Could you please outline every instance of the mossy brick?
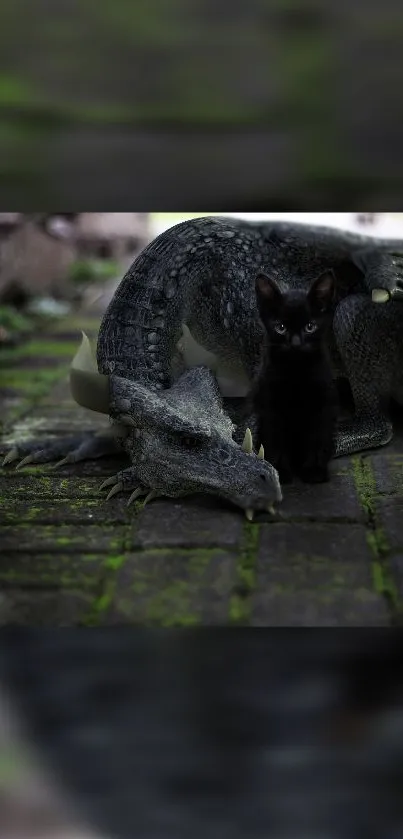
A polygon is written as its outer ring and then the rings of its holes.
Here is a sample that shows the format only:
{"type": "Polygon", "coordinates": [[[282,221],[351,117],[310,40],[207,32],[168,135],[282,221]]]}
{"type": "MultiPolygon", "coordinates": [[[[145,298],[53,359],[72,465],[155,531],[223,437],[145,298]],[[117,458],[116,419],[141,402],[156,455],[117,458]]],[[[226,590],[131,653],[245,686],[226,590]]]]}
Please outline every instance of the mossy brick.
{"type": "Polygon", "coordinates": [[[367,541],[365,528],[359,524],[346,524],[318,523],[307,524],[291,523],[275,523],[261,526],[257,557],[258,580],[270,578],[269,581],[278,582],[293,589],[297,589],[302,586],[315,588],[327,582],[342,585],[348,588],[355,585],[361,586],[371,583],[371,554],[367,541]],[[291,562],[291,557],[295,557],[295,562],[291,562]]]}
{"type": "Polygon", "coordinates": [[[105,624],[116,624],[120,623],[153,626],[227,625],[230,596],[236,576],[236,555],[229,551],[190,549],[186,550],[150,550],[130,554],[118,573],[115,593],[110,610],[105,616],[105,624]]]}
{"type": "Polygon", "coordinates": [[[251,605],[251,598],[250,596],[256,585],[256,575],[257,555],[260,539],[260,532],[261,528],[248,521],[244,521],[242,538],[239,552],[237,558],[236,580],[230,602],[229,613],[230,624],[248,625],[250,619],[251,605]]]}
{"type": "Polygon", "coordinates": [[[51,504],[49,499],[35,499],[29,504],[23,501],[15,502],[0,507],[0,524],[13,526],[15,531],[20,528],[28,528],[38,524],[47,524],[57,529],[64,524],[69,525],[72,530],[76,530],[79,524],[96,525],[100,528],[117,526],[130,523],[136,515],[134,508],[128,508],[125,500],[114,498],[107,502],[100,494],[99,498],[80,498],[78,493],[76,498],[54,499],[51,504]]]}
{"type": "Polygon", "coordinates": [[[252,595],[252,625],[321,626],[388,625],[388,614],[386,604],[382,596],[373,590],[372,556],[367,541],[365,528],[357,524],[337,524],[317,523],[308,525],[291,523],[262,525],[257,559],[256,588],[252,595]]]}
{"type": "Polygon", "coordinates": [[[403,495],[401,496],[385,496],[376,499],[375,506],[377,522],[382,529],[387,544],[391,550],[403,550],[403,495]]]}
{"type": "Polygon", "coordinates": [[[32,591],[15,587],[0,592],[0,625],[4,626],[10,624],[18,626],[38,627],[67,627],[80,625],[84,619],[94,597],[84,592],[66,589],[40,590],[32,591]]]}
{"type": "Polygon", "coordinates": [[[78,502],[81,498],[84,503],[87,498],[94,500],[103,500],[99,491],[100,481],[96,478],[63,477],[55,471],[43,470],[41,474],[26,474],[24,470],[16,471],[11,468],[1,474],[2,484],[2,490],[0,498],[0,509],[10,509],[13,503],[24,502],[28,508],[49,499],[58,500],[70,499],[78,502]]]}
{"type": "Polygon", "coordinates": [[[17,586],[34,588],[50,586],[67,587],[75,587],[81,590],[94,589],[99,588],[99,580],[104,575],[103,565],[105,558],[105,554],[87,554],[82,551],[69,551],[69,545],[57,544],[58,551],[42,552],[38,553],[28,552],[23,547],[21,551],[11,551],[5,550],[0,557],[0,587],[3,591],[8,588],[17,586]]]}
{"type": "Polygon", "coordinates": [[[57,552],[64,553],[87,552],[119,552],[124,542],[125,534],[125,528],[112,524],[103,524],[102,527],[91,524],[65,524],[54,522],[47,524],[38,524],[33,521],[28,521],[17,526],[0,526],[0,540],[2,561],[10,555],[20,552],[29,553],[57,552]]]}
{"type": "MultiPolygon", "coordinates": [[[[106,478],[114,476],[121,470],[127,467],[129,463],[128,459],[124,454],[120,457],[115,456],[102,458],[98,460],[83,461],[66,465],[52,469],[53,463],[39,464],[30,464],[16,471],[12,464],[6,467],[0,468],[0,476],[2,481],[9,475],[19,474],[22,482],[26,476],[38,476],[38,478],[55,475],[60,476],[61,479],[68,480],[68,479],[77,481],[77,485],[82,481],[92,478],[96,479],[99,488],[106,478]]],[[[126,504],[130,494],[123,493],[116,498],[111,499],[114,503],[117,499],[120,503],[126,504]]],[[[100,492],[99,497],[101,501],[106,498],[107,492],[100,492]]]]}
{"type": "Polygon", "coordinates": [[[332,470],[331,480],[324,484],[304,484],[297,482],[283,486],[283,501],[278,509],[281,516],[284,520],[290,520],[341,521],[364,522],[364,515],[358,499],[351,471],[338,473],[332,470]]]}
{"type": "Polygon", "coordinates": [[[373,472],[375,480],[376,492],[383,494],[398,494],[403,495],[403,453],[390,455],[384,454],[375,456],[371,458],[373,472]]]}
{"type": "MultiPolygon", "coordinates": [[[[389,566],[393,581],[396,587],[397,595],[401,605],[403,601],[403,549],[397,553],[392,554],[389,559],[389,566]]],[[[400,606],[400,611],[402,611],[400,606]]]]}
{"type": "Polygon", "coordinates": [[[196,501],[190,498],[179,501],[154,501],[141,510],[132,539],[131,547],[151,548],[172,547],[200,547],[235,548],[239,545],[243,530],[243,518],[241,512],[222,509],[219,504],[202,497],[196,501]]]}
{"type": "Polygon", "coordinates": [[[338,591],[318,594],[309,590],[301,590],[297,593],[273,589],[265,592],[254,608],[251,625],[255,627],[338,627],[386,627],[390,625],[387,608],[381,596],[371,592],[367,589],[343,592],[338,591]]]}

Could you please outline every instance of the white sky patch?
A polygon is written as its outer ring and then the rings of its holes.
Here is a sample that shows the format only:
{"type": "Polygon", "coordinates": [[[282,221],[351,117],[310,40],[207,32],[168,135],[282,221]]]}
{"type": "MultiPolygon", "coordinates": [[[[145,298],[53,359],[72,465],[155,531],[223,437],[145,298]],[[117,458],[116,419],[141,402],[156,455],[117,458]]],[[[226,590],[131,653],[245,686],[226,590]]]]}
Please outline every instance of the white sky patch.
{"type": "Polygon", "coordinates": [[[252,221],[292,221],[347,230],[384,238],[403,238],[403,213],[383,213],[375,214],[375,220],[373,224],[364,225],[359,223],[357,219],[358,213],[304,213],[300,212],[274,213],[216,213],[190,213],[186,214],[174,213],[153,213],[151,219],[153,236],[157,236],[172,226],[188,219],[204,216],[217,215],[241,218],[252,221]]]}

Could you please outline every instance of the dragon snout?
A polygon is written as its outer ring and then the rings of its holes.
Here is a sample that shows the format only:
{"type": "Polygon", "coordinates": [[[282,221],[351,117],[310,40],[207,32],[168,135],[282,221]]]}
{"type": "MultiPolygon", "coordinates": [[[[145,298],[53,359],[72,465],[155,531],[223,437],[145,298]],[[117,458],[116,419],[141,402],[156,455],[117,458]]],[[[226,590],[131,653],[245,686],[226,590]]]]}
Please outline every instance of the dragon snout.
{"type": "MultiPolygon", "coordinates": [[[[264,449],[261,444],[257,456],[258,461],[262,461],[260,470],[257,474],[257,481],[254,488],[255,492],[251,489],[251,501],[244,507],[247,520],[252,521],[256,510],[264,510],[273,515],[275,511],[274,504],[282,502],[282,494],[278,472],[273,466],[264,460],[264,449]]],[[[253,441],[251,431],[247,427],[242,446],[242,450],[249,455],[253,455],[253,441]]]]}

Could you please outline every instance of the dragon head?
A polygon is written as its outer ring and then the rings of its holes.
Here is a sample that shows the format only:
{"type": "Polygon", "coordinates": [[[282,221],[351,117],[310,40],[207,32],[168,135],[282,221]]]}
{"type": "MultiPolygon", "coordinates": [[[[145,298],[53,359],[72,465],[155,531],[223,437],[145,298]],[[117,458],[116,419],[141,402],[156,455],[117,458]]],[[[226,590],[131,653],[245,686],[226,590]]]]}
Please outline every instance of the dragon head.
{"type": "Polygon", "coordinates": [[[184,373],[170,389],[156,393],[141,394],[141,405],[138,404],[140,385],[124,380],[111,380],[112,393],[116,391],[116,402],[112,399],[113,413],[117,421],[130,429],[122,444],[133,460],[139,480],[158,494],[175,497],[196,493],[212,494],[231,502],[244,510],[250,521],[255,511],[273,511],[273,504],[282,501],[278,473],[264,458],[263,448],[254,454],[251,431],[247,428],[242,446],[233,439],[234,425],[223,409],[223,401],[215,375],[206,367],[194,367],[184,373]],[[116,410],[122,403],[122,389],[124,393],[124,414],[116,410]]]}
{"type": "Polygon", "coordinates": [[[197,493],[209,493],[231,502],[244,510],[250,521],[255,511],[272,511],[273,504],[283,500],[277,471],[265,460],[262,446],[257,455],[254,451],[251,432],[248,428],[241,446],[233,439],[234,425],[223,408],[223,399],[214,373],[203,365],[185,371],[170,389],[156,391],[141,383],[115,376],[103,376],[97,371],[88,339],[83,335],[83,342],[72,364],[70,379],[72,393],[77,402],[85,407],[109,414],[117,425],[117,435],[121,437],[123,446],[132,459],[139,482],[159,495],[177,497],[197,493]]]}

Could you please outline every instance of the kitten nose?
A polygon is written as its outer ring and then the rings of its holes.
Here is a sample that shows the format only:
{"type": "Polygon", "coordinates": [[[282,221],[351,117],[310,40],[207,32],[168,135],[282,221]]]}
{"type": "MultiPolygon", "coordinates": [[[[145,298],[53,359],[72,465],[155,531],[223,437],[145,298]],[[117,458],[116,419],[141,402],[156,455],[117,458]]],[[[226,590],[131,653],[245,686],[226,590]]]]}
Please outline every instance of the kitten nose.
{"type": "Polygon", "coordinates": [[[299,347],[301,344],[301,340],[299,335],[294,335],[292,338],[291,343],[292,347],[299,347]]]}

